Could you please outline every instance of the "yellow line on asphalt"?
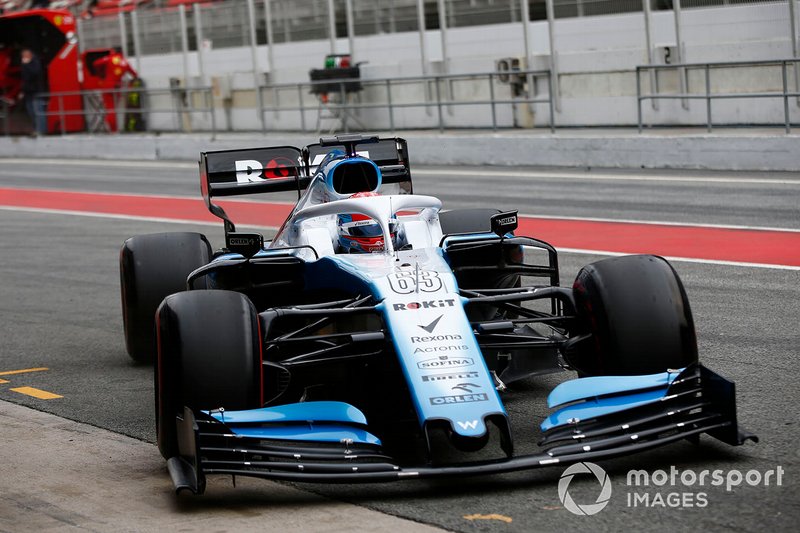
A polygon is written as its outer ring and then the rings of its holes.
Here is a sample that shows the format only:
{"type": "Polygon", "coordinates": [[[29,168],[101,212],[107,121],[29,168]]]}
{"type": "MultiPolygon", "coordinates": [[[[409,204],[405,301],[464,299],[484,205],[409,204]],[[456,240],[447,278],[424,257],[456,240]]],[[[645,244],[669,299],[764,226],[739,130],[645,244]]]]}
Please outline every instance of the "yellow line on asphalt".
{"type": "Polygon", "coordinates": [[[513,519],[507,516],[499,514],[473,514],[469,515],[464,515],[463,518],[471,521],[478,520],[494,520],[501,521],[507,523],[512,523],[513,519]]]}
{"type": "Polygon", "coordinates": [[[10,382],[6,380],[0,379],[0,384],[3,384],[8,383],[10,382]]]}
{"type": "Polygon", "coordinates": [[[46,367],[38,367],[34,368],[22,369],[18,370],[4,371],[0,372],[0,376],[8,375],[12,375],[26,373],[44,371],[50,370],[46,367]]]}
{"type": "Polygon", "coordinates": [[[27,387],[21,387],[9,389],[13,391],[40,399],[47,400],[53,399],[62,398],[63,396],[53,393],[35,388],[25,386],[27,387]]]}

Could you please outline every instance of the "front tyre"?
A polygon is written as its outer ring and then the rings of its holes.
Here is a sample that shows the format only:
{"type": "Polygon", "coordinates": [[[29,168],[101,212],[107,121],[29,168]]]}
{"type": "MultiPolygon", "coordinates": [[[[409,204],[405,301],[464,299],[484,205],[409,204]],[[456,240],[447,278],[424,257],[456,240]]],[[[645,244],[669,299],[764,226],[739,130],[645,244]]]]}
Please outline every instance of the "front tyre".
{"type": "Polygon", "coordinates": [[[584,333],[590,334],[585,341],[576,345],[577,349],[565,354],[568,363],[582,375],[635,375],[659,373],[671,369],[683,368],[698,361],[696,336],[693,319],[684,287],[672,266],[663,258],[650,255],[637,255],[612,258],[596,262],[581,269],[573,286],[578,318],[584,333]]]}
{"type": "Polygon", "coordinates": [[[176,425],[175,415],[182,415],[184,407],[206,410],[214,409],[239,410],[258,408],[262,406],[262,354],[257,311],[249,299],[238,292],[217,290],[179,292],[166,298],[156,312],[158,357],[155,367],[155,405],[158,448],[164,457],[169,458],[178,454],[176,425]]]}

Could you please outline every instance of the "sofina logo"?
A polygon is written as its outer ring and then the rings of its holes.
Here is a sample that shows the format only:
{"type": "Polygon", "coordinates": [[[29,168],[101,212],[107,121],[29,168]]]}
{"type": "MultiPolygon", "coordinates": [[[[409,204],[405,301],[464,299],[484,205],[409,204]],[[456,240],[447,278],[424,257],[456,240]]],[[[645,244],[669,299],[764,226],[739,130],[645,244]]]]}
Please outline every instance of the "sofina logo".
{"type": "Polygon", "coordinates": [[[560,500],[566,509],[572,513],[578,515],[595,515],[606,507],[611,497],[612,488],[610,479],[602,467],[590,462],[582,462],[571,465],[567,468],[561,476],[558,486],[558,493],[560,500]],[[569,488],[572,478],[577,474],[593,474],[601,486],[600,492],[595,502],[591,504],[579,504],[574,501],[569,492],[569,488]]]}

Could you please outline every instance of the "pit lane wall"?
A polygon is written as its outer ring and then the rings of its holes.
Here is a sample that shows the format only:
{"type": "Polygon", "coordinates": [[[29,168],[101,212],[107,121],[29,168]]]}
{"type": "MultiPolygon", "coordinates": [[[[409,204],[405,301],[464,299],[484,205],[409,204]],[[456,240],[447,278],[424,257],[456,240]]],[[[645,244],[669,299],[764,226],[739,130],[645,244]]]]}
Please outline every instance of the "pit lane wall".
{"type": "MultiPolygon", "coordinates": [[[[554,116],[558,127],[633,126],[637,124],[635,66],[647,64],[643,13],[557,19],[555,26],[555,45],[559,77],[560,110],[554,116]]],[[[681,13],[683,62],[750,61],[792,57],[787,1],[771,3],[684,9],[681,13]]],[[[181,53],[142,56],[139,70],[150,88],[167,88],[173,82],[214,86],[217,128],[232,131],[260,130],[250,47],[216,49],[212,46],[204,54],[203,80],[197,52],[187,54],[188,74],[184,74],[184,59],[181,53]]],[[[443,65],[440,31],[427,31],[428,73],[460,73],[493,71],[499,58],[525,56],[522,23],[448,28],[447,35],[447,64],[443,65]]],[[[408,32],[356,37],[352,59],[360,63],[363,80],[422,75],[418,32],[408,32]]],[[[267,46],[258,46],[255,59],[264,82],[278,84],[308,82],[310,69],[322,67],[324,56],[332,50],[327,38],[273,45],[274,65],[269,65],[267,46]]],[[[712,105],[714,125],[783,124],[783,102],[781,98],[745,99],[715,100],[712,105]]],[[[781,92],[780,68],[742,68],[713,72],[712,93],[781,92]]],[[[643,102],[644,124],[675,125],[705,125],[707,104],[701,100],[663,100],[656,106],[643,102]]],[[[652,36],[655,64],[676,63],[674,16],[672,11],[659,11],[652,14],[652,36]]],[[[496,110],[499,127],[547,126],[551,120],[548,105],[535,103],[530,110],[525,106],[499,105],[496,110]]],[[[491,108],[487,105],[457,107],[445,106],[444,121],[448,127],[491,127],[491,108]]],[[[270,89],[263,92],[263,106],[297,107],[302,97],[306,121],[313,126],[319,102],[312,95],[290,90],[281,93],[279,99],[270,89]]],[[[436,108],[411,107],[394,110],[395,127],[405,129],[438,127],[436,108]]],[[[530,22],[532,69],[549,69],[551,59],[546,21],[530,22]]],[[[451,88],[459,100],[487,100],[491,94],[485,79],[454,82],[451,88]]],[[[301,120],[298,111],[266,112],[266,129],[280,131],[300,130],[301,120]]],[[[397,86],[392,97],[394,104],[425,101],[425,86],[418,82],[397,86]]],[[[379,108],[359,110],[353,114],[369,129],[389,129],[388,111],[379,108]]],[[[664,94],[680,92],[678,73],[670,70],[659,75],[659,91],[664,94]]],[[[148,126],[154,131],[174,131],[178,125],[171,115],[148,116],[148,126]]],[[[360,94],[361,104],[383,103],[386,99],[383,87],[373,86],[360,94]]],[[[703,71],[689,71],[689,90],[696,94],[705,93],[703,71]]],[[[210,130],[210,117],[198,114],[191,118],[193,131],[210,130]]],[[[800,122],[800,105],[793,100],[789,109],[792,122],[800,122]]],[[[497,83],[496,98],[510,98],[510,86],[497,83]]],[[[336,52],[346,52],[349,46],[347,38],[336,40],[336,52]]],[[[172,96],[166,95],[152,105],[170,108],[172,96]]],[[[544,79],[536,88],[540,96],[548,93],[544,79]]],[[[643,75],[643,91],[650,92],[650,78],[643,75]]],[[[333,126],[331,121],[322,123],[324,130],[333,126]]]]}
{"type": "MultiPolygon", "coordinates": [[[[761,171],[800,171],[800,134],[787,135],[775,130],[735,130],[717,134],[695,133],[638,133],[634,131],[569,130],[555,134],[518,131],[505,133],[494,133],[485,131],[443,134],[420,131],[396,132],[408,141],[412,166],[417,165],[470,165],[694,169],[761,171]]],[[[223,134],[215,137],[205,134],[164,134],[74,135],[45,137],[36,139],[25,137],[0,137],[0,165],[3,157],[48,158],[82,158],[116,160],[176,160],[197,161],[200,151],[272,145],[287,145],[302,146],[315,141],[318,135],[291,133],[250,134],[223,134]]]]}

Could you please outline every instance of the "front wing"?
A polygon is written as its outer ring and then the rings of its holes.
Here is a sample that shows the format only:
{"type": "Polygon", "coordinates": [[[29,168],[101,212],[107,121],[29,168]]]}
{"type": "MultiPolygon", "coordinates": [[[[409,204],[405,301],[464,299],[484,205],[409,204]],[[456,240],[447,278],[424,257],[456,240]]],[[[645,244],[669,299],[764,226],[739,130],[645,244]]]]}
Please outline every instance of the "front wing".
{"type": "Polygon", "coordinates": [[[280,480],[335,483],[382,482],[433,477],[495,474],[559,464],[599,460],[642,451],[683,439],[697,440],[703,432],[731,445],[740,445],[757,437],[740,429],[737,422],[734,384],[699,364],[684,369],[651,376],[577,379],[560,385],[550,394],[550,404],[561,407],[542,424],[541,453],[509,457],[495,460],[444,465],[405,466],[383,452],[378,438],[370,434],[366,419],[355,407],[335,402],[320,402],[318,406],[298,404],[240,412],[196,411],[186,408],[183,417],[177,417],[180,456],[169,458],[168,467],[177,491],[188,490],[196,494],[204,493],[206,476],[215,474],[247,476],[280,480]]]}

